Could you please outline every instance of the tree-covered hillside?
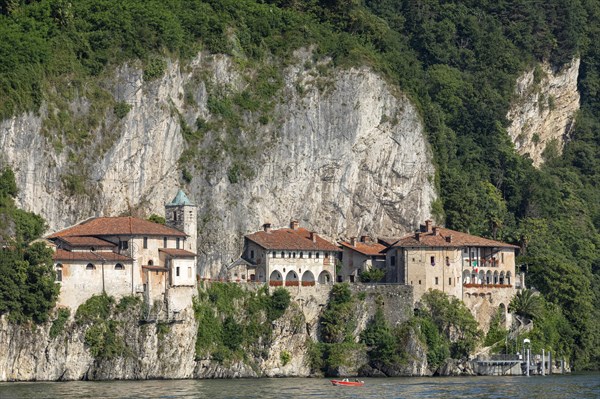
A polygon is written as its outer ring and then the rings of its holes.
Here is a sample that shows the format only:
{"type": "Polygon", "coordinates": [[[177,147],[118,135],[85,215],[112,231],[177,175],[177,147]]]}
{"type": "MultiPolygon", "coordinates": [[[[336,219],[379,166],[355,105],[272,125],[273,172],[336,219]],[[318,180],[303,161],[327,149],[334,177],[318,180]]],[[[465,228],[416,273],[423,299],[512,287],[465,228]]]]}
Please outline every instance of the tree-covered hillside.
{"type": "MultiPolygon", "coordinates": [[[[114,105],[115,112],[128,112],[103,92],[97,82],[110,77],[115,65],[134,59],[144,65],[144,78],[150,80],[163,74],[165,56],[188,60],[199,51],[229,54],[242,65],[285,65],[294,49],[312,45],[316,57],[331,57],[338,68],[367,64],[409,95],[420,108],[437,166],[436,182],[441,199],[434,204],[436,219],[451,228],[489,236],[520,244],[529,283],[539,289],[571,326],[560,334],[560,345],[573,356],[576,368],[600,367],[600,74],[600,4],[594,0],[505,1],[381,0],[173,0],[167,1],[101,0],[0,0],[0,117],[4,119],[25,111],[37,111],[41,104],[50,105],[53,126],[70,142],[85,146],[88,130],[68,125],[69,117],[60,100],[84,95],[105,107],[114,105]],[[551,146],[545,153],[546,162],[540,170],[533,168],[530,160],[517,155],[506,133],[506,116],[518,74],[544,60],[559,68],[575,57],[581,57],[580,79],[581,109],[561,155],[551,146]]],[[[269,100],[272,87],[249,99],[241,98],[228,105],[234,112],[254,110],[251,101],[269,100]]],[[[555,332],[559,326],[545,326],[555,332]]]]}

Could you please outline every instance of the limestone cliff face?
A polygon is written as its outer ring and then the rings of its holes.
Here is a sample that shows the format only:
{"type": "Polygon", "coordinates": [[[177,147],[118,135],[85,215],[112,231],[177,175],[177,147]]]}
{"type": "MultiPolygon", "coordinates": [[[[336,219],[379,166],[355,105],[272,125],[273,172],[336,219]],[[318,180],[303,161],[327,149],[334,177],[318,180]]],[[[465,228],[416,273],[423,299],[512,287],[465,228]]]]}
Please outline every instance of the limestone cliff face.
{"type": "MultiPolygon", "coordinates": [[[[327,60],[310,64],[310,51],[297,53],[297,61],[283,72],[283,84],[266,122],[250,112],[240,116],[244,124],[233,131],[217,126],[192,148],[194,155],[184,166],[192,176],[188,184],[182,180],[181,154],[191,146],[182,136],[182,123],[195,128],[196,120],[215,122],[219,117],[209,111],[209,99],[215,92],[240,93],[248,83],[229,57],[201,55],[189,64],[169,63],[163,76],[153,82],[144,82],[142,70],[134,65],[122,65],[104,85],[116,101],[128,103],[132,109],[120,120],[108,109],[91,133],[93,144],[83,149],[57,148],[50,139],[56,132],[42,134],[49,111],[43,108],[36,114],[24,114],[0,123],[1,161],[13,167],[19,188],[18,205],[46,217],[51,230],[57,230],[89,217],[134,212],[141,216],[163,212],[163,206],[181,185],[199,206],[199,274],[212,276],[240,253],[243,235],[256,230],[266,221],[282,227],[295,217],[306,227],[333,238],[364,233],[392,236],[405,232],[430,215],[430,206],[435,197],[433,182],[434,169],[419,115],[408,99],[367,68],[339,70],[328,65],[327,60]],[[228,151],[217,145],[227,139],[227,134],[235,135],[240,150],[247,146],[253,149],[236,159],[252,172],[240,179],[231,179],[232,159],[228,151]],[[84,188],[73,196],[66,188],[65,176],[82,176],[84,188]],[[84,160],[73,164],[74,155],[84,160]]],[[[73,118],[89,112],[89,100],[79,98],[70,106],[73,118]]]]}
{"type": "MultiPolygon", "coordinates": [[[[311,375],[308,347],[308,343],[319,339],[319,318],[328,300],[329,288],[316,287],[292,293],[294,299],[283,316],[273,322],[273,332],[268,342],[255,342],[256,352],[248,351],[245,360],[219,362],[210,357],[196,359],[195,347],[198,325],[191,308],[182,313],[182,319],[174,323],[140,323],[140,306],[112,314],[111,319],[116,325],[116,336],[122,340],[122,352],[110,357],[94,357],[86,340],[86,333],[95,328],[93,324],[78,324],[71,319],[56,337],[49,336],[52,323],[35,327],[10,323],[5,316],[0,317],[0,381],[57,380],[151,379],[273,377],[306,377],[311,375]],[[261,353],[253,357],[250,353],[261,353]]],[[[412,313],[411,307],[406,305],[406,300],[412,298],[411,288],[397,287],[362,287],[364,298],[355,305],[360,317],[357,321],[356,340],[372,316],[377,303],[383,304],[387,320],[393,325],[407,320],[412,313]]],[[[387,375],[428,375],[425,345],[412,333],[406,341],[406,351],[411,357],[406,363],[385,371],[387,375]]],[[[369,367],[365,349],[357,351],[346,368],[331,371],[342,376],[354,375],[358,372],[364,375],[383,375],[381,371],[369,367]]],[[[94,329],[93,336],[98,337],[100,332],[94,329]]]]}
{"type": "Polygon", "coordinates": [[[556,72],[547,64],[542,64],[527,72],[518,79],[516,90],[516,100],[506,117],[511,122],[508,132],[518,152],[523,155],[528,154],[533,161],[534,165],[539,167],[543,162],[542,154],[550,142],[555,139],[559,152],[572,127],[575,115],[580,105],[580,97],[577,87],[580,59],[575,59],[571,64],[556,72]]]}

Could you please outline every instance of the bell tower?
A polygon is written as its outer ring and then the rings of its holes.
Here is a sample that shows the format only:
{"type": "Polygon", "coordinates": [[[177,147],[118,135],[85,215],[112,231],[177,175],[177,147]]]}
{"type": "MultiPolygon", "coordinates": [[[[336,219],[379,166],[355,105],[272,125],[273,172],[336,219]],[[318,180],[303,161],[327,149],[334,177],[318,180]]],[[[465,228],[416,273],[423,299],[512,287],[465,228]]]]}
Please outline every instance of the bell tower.
{"type": "Polygon", "coordinates": [[[180,189],[174,199],[169,203],[165,204],[165,215],[166,225],[186,233],[189,236],[180,248],[191,252],[196,253],[197,249],[197,206],[190,201],[182,190],[180,189]]]}

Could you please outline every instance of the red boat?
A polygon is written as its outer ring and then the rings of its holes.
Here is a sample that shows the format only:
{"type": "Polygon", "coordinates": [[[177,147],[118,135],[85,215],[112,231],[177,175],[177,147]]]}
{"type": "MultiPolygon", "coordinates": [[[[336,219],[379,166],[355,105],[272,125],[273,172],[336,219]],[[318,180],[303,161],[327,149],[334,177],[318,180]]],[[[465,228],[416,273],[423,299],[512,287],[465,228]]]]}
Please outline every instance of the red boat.
{"type": "Polygon", "coordinates": [[[364,385],[364,381],[357,381],[359,380],[350,381],[346,378],[342,380],[330,380],[333,386],[362,386],[364,385]]]}

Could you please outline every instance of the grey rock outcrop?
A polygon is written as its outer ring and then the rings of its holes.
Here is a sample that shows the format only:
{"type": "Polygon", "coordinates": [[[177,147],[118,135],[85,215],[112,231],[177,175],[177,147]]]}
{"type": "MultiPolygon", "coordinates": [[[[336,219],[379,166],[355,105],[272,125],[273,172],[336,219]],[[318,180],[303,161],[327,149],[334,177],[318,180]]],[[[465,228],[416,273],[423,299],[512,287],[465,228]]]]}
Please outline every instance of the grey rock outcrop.
{"type": "Polygon", "coordinates": [[[575,59],[561,70],[556,72],[546,63],[539,65],[523,74],[517,81],[516,94],[517,98],[507,115],[507,119],[511,122],[508,132],[518,152],[522,155],[528,154],[538,168],[544,161],[542,154],[550,142],[555,141],[557,146],[557,150],[561,151],[565,141],[573,125],[575,115],[580,106],[580,95],[577,89],[577,82],[579,73],[580,59],[575,59]]]}
{"type": "MultiPolygon", "coordinates": [[[[282,227],[295,217],[306,227],[332,238],[353,236],[363,233],[392,236],[401,234],[429,216],[435,195],[432,177],[435,173],[419,114],[408,98],[367,68],[336,70],[324,60],[309,67],[310,51],[297,52],[297,61],[283,71],[283,84],[266,124],[250,112],[241,116],[244,125],[234,133],[240,137],[237,147],[252,146],[253,150],[240,161],[253,173],[233,183],[229,173],[233,164],[227,152],[214,146],[228,134],[223,127],[209,132],[199,146],[188,168],[193,177],[185,189],[199,207],[199,273],[204,276],[216,275],[221,268],[239,255],[243,235],[256,230],[265,220],[282,227]],[[316,66],[329,70],[327,76],[320,76],[316,66]]],[[[210,87],[229,93],[241,93],[246,84],[233,62],[228,57],[200,55],[184,67],[177,62],[169,62],[165,74],[156,81],[144,82],[142,70],[134,64],[120,66],[104,85],[115,101],[130,104],[130,111],[119,120],[108,108],[102,115],[102,120],[90,133],[93,143],[83,149],[62,148],[54,143],[61,134],[51,130],[43,134],[48,112],[44,107],[36,114],[20,115],[0,123],[1,162],[8,163],[15,172],[19,190],[18,205],[43,216],[53,231],[93,216],[109,216],[132,212],[141,216],[163,212],[163,206],[183,184],[181,156],[192,145],[183,138],[182,123],[193,126],[198,119],[210,122],[219,118],[209,112],[210,87]],[[66,188],[65,178],[71,175],[82,181],[83,187],[74,196],[66,188]],[[82,164],[73,164],[73,153],[81,160],[82,164]]],[[[90,111],[87,98],[74,99],[69,111],[74,119],[90,111]]]]}

